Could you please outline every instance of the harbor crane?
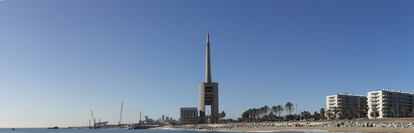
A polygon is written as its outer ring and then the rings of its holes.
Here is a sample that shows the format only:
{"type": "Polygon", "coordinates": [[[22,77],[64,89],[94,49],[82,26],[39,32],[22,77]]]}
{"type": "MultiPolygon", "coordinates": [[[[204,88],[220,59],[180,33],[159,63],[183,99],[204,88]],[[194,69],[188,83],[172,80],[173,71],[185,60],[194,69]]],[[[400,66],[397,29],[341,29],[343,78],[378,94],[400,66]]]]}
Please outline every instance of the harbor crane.
{"type": "Polygon", "coordinates": [[[94,117],[92,109],[90,112],[91,114],[91,118],[93,122],[93,128],[96,128],[96,119],[94,117]]]}
{"type": "Polygon", "coordinates": [[[122,121],[123,105],[123,102],[121,102],[121,108],[120,112],[119,121],[118,125],[121,125],[122,121]]]}

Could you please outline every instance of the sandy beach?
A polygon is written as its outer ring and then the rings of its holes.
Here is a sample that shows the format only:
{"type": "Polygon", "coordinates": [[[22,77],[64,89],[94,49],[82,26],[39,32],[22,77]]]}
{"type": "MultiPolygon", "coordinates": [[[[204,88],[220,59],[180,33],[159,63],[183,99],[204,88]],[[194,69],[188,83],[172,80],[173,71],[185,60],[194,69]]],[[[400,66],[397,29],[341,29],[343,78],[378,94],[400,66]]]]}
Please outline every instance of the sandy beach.
{"type": "Polygon", "coordinates": [[[216,124],[208,124],[186,125],[176,125],[168,127],[169,128],[190,130],[211,131],[226,131],[249,132],[269,132],[292,131],[319,131],[342,132],[358,132],[381,133],[414,133],[414,119],[410,118],[408,119],[388,119],[372,120],[368,119],[350,120],[319,121],[300,121],[278,122],[270,122],[248,123],[238,123],[216,124]]]}
{"type": "MultiPolygon", "coordinates": [[[[318,132],[316,131],[327,132],[357,132],[376,133],[414,133],[414,128],[359,128],[345,127],[325,128],[308,128],[310,127],[304,128],[300,127],[294,128],[291,127],[287,128],[241,128],[223,129],[219,129],[209,130],[212,131],[225,131],[244,132],[274,132],[293,131],[313,131],[318,132]]],[[[161,128],[159,129],[174,130],[180,130],[180,129],[168,128],[161,128]]],[[[183,130],[197,130],[195,129],[182,129],[183,130]]],[[[209,131],[207,130],[199,130],[202,131],[209,131]]]]}
{"type": "Polygon", "coordinates": [[[355,128],[345,127],[325,128],[304,128],[299,127],[295,128],[234,128],[229,130],[229,131],[248,132],[259,132],[286,131],[320,131],[339,132],[360,132],[379,133],[414,133],[414,128],[369,128],[355,128]]]}

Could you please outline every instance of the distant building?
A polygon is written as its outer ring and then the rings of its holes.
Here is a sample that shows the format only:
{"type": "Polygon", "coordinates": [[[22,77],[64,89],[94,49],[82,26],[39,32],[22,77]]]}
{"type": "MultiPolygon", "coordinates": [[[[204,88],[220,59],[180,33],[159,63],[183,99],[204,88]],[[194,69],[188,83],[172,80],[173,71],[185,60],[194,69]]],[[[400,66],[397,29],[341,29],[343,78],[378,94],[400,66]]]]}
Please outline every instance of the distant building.
{"type": "Polygon", "coordinates": [[[195,107],[182,107],[180,110],[180,122],[184,124],[193,124],[198,122],[197,117],[198,119],[198,109],[195,107]]]}
{"type": "Polygon", "coordinates": [[[367,96],[347,94],[348,93],[344,94],[338,94],[334,95],[326,96],[326,101],[327,117],[334,116],[332,117],[341,118],[362,118],[367,116],[367,96]]]}
{"type": "Polygon", "coordinates": [[[379,118],[392,118],[409,117],[413,117],[414,98],[412,93],[409,93],[394,91],[387,89],[381,89],[383,90],[372,91],[368,92],[368,105],[369,109],[368,112],[368,116],[370,119],[379,118]]]}

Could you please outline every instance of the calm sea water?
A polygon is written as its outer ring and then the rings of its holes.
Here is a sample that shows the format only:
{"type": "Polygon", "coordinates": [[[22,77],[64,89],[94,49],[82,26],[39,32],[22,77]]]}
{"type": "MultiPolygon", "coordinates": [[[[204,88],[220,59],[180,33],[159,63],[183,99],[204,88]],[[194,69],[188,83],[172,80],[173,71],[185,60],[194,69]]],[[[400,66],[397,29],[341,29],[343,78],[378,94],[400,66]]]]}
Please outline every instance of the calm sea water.
{"type": "MultiPolygon", "coordinates": [[[[117,129],[50,129],[30,128],[17,128],[16,130],[6,129],[0,129],[0,133],[226,133],[226,132],[202,131],[192,131],[172,130],[152,129],[141,130],[137,130],[117,129]]],[[[327,133],[329,132],[313,131],[291,131],[287,132],[277,132],[280,133],[327,133]]],[[[229,133],[237,133],[235,132],[228,132],[229,133]]]]}

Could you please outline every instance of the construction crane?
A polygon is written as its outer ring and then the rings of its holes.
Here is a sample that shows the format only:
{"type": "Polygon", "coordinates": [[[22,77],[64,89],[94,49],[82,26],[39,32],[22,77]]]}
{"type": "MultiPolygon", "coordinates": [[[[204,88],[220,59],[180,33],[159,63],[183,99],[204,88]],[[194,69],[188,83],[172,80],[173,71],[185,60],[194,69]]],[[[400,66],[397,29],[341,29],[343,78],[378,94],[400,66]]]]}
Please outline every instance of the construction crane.
{"type": "Polygon", "coordinates": [[[120,112],[119,121],[118,125],[121,125],[122,120],[123,106],[123,102],[121,102],[121,108],[120,112]]]}
{"type": "Polygon", "coordinates": [[[90,112],[91,113],[91,117],[93,122],[93,128],[96,128],[96,119],[94,117],[92,109],[90,112]]]}

